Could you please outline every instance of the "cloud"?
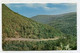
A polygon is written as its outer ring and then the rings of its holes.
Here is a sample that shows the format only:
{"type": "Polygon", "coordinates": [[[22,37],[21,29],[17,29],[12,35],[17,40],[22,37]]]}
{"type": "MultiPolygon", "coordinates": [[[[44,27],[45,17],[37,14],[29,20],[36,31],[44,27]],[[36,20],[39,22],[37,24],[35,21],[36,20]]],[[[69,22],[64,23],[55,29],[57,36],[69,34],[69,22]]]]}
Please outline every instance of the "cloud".
{"type": "Polygon", "coordinates": [[[63,4],[69,8],[69,10],[73,11],[77,11],[77,4],[75,3],[70,3],[66,4],[63,4]]]}
{"type": "Polygon", "coordinates": [[[55,15],[55,14],[63,14],[63,13],[68,13],[68,12],[76,12],[76,3],[11,3],[9,4],[7,3],[6,5],[15,12],[18,12],[20,14],[24,15],[24,16],[28,16],[28,17],[35,16],[35,15],[45,14],[45,15],[47,14],[47,15],[53,15],[54,14],[55,15]],[[25,8],[27,8],[25,9],[25,8]],[[23,10],[24,9],[24,10],[23,10]],[[27,9],[27,10],[26,10],[27,9]]]}
{"type": "Polygon", "coordinates": [[[26,4],[25,6],[33,8],[37,8],[40,7],[46,10],[57,9],[56,7],[50,8],[51,7],[47,7],[47,3],[39,3],[33,4],[35,3],[31,4],[26,4]]]}
{"type": "MultiPolygon", "coordinates": [[[[67,10],[65,11],[71,11],[69,12],[73,11],[77,11],[77,4],[75,3],[56,3],[52,5],[57,5],[55,6],[59,5],[62,6],[67,7],[67,10]]],[[[58,8],[58,7],[57,6],[57,8],[58,8]]]]}
{"type": "MultiPolygon", "coordinates": [[[[24,7],[37,8],[41,7],[42,8],[46,10],[59,9],[57,7],[53,7],[51,8],[47,6],[47,3],[29,3],[25,4],[14,4],[15,7],[19,8],[24,6],[24,7]]],[[[11,7],[11,4],[5,4],[9,7],[11,7]]]]}
{"type": "Polygon", "coordinates": [[[19,3],[18,4],[6,4],[8,7],[10,7],[12,6],[16,8],[29,7],[29,8],[35,8],[36,10],[38,8],[44,9],[45,11],[50,11],[53,12],[53,11],[59,11],[62,10],[62,11],[76,11],[76,3],[27,3],[27,4],[19,4],[19,3]],[[65,8],[67,7],[67,10],[64,9],[64,10],[63,9],[64,6],[65,8]],[[60,6],[62,6],[61,8],[60,6]],[[47,6],[50,5],[50,6],[47,6]],[[52,5],[52,6],[51,5],[52,5]],[[51,6],[51,7],[50,7],[51,6]]]}
{"type": "Polygon", "coordinates": [[[77,4],[75,3],[67,3],[69,4],[64,4],[62,5],[71,6],[75,6],[77,4]]]}

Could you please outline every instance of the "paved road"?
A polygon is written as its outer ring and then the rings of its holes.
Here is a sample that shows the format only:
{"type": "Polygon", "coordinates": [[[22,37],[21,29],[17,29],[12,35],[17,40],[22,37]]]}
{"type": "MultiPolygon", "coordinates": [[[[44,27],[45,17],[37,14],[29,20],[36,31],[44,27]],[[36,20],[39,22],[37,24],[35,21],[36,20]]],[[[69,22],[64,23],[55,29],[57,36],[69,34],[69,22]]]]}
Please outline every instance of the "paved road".
{"type": "Polygon", "coordinates": [[[24,38],[5,38],[5,41],[45,41],[52,40],[56,40],[60,38],[56,37],[55,38],[43,39],[36,39],[24,38]]]}

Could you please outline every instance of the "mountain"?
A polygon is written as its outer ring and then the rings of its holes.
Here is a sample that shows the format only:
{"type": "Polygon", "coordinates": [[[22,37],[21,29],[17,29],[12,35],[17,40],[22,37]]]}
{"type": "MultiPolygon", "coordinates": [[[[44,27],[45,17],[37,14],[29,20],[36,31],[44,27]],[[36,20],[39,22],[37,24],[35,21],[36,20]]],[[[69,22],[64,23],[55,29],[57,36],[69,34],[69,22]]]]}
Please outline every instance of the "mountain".
{"type": "Polygon", "coordinates": [[[41,23],[46,24],[51,21],[52,21],[52,17],[56,16],[54,15],[55,16],[51,15],[38,15],[31,18],[36,21],[41,23]]]}
{"type": "Polygon", "coordinates": [[[32,19],[40,23],[47,24],[54,27],[55,28],[60,30],[64,33],[70,35],[76,35],[77,31],[76,33],[77,29],[76,31],[77,26],[76,28],[77,24],[76,26],[77,23],[76,18],[77,20],[76,16],[77,17],[76,13],[77,14],[76,12],[70,12],[72,13],[68,13],[57,15],[39,15],[32,17],[32,19]]]}
{"type": "Polygon", "coordinates": [[[2,29],[3,39],[5,37],[12,38],[10,37],[17,38],[22,38],[20,37],[25,38],[35,38],[33,39],[42,38],[52,38],[56,36],[60,36],[64,34],[63,33],[56,29],[55,29],[52,27],[48,25],[45,25],[38,23],[37,22],[32,20],[28,18],[18,14],[9,9],[8,7],[3,4],[2,7],[2,29]]]}
{"type": "Polygon", "coordinates": [[[53,27],[46,24],[42,24],[35,21],[29,18],[23,16],[19,14],[14,12],[8,8],[5,4],[2,4],[2,47],[4,51],[19,51],[34,50],[75,50],[77,49],[76,36],[68,36],[63,33],[57,29],[56,29],[53,27]],[[59,38],[56,40],[54,40],[54,38],[59,38]],[[38,41],[41,40],[43,41],[38,41]],[[30,41],[31,40],[33,41],[30,41]]]}

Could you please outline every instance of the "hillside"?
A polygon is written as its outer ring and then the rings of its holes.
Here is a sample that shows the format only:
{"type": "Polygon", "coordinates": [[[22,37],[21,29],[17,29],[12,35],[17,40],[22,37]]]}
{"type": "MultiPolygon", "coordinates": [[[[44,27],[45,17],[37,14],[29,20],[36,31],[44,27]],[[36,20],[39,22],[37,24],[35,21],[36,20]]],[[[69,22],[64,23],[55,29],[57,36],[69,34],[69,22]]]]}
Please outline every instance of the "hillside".
{"type": "Polygon", "coordinates": [[[56,28],[50,26],[46,24],[37,23],[37,22],[29,18],[23,16],[19,14],[14,12],[7,7],[6,5],[2,4],[2,47],[4,51],[20,51],[35,50],[76,50],[77,48],[76,37],[74,36],[68,36],[63,33],[57,29],[54,29],[56,28]]]}
{"type": "Polygon", "coordinates": [[[77,17],[76,12],[70,12],[72,13],[68,13],[57,15],[40,15],[32,17],[32,19],[40,23],[47,24],[54,27],[55,28],[59,29],[60,30],[64,33],[70,35],[76,35],[77,31],[76,33],[76,25],[77,27],[76,23],[77,25],[76,21],[77,23],[76,18],[77,17]]]}
{"type": "Polygon", "coordinates": [[[2,30],[3,34],[3,38],[4,37],[12,38],[10,37],[19,38],[21,37],[26,38],[37,38],[35,39],[40,38],[53,38],[53,37],[62,35],[64,34],[50,26],[41,24],[36,22],[37,21],[34,21],[26,17],[20,15],[14,12],[4,5],[2,5],[2,10],[3,8],[2,13],[3,11],[2,15],[3,17],[2,18],[2,22],[3,32],[2,30]],[[6,10],[5,11],[5,9],[6,9],[6,10]]]}
{"type": "Polygon", "coordinates": [[[30,18],[32,19],[39,22],[40,23],[46,24],[51,21],[52,21],[52,17],[55,17],[55,14],[54,16],[52,15],[38,15],[30,18]]]}

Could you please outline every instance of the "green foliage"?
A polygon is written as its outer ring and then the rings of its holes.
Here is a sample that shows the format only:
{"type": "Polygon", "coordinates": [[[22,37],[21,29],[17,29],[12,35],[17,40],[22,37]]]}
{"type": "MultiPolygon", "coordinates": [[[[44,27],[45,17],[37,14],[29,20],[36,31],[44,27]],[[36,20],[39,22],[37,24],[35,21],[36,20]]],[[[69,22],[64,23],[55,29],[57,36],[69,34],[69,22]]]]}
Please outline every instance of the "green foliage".
{"type": "Polygon", "coordinates": [[[76,50],[77,49],[76,45],[77,47],[76,43],[76,39],[75,41],[76,37],[72,36],[69,38],[70,37],[65,38],[61,38],[58,40],[56,40],[52,41],[54,40],[44,41],[37,41],[39,42],[35,41],[34,42],[32,41],[5,41],[3,44],[3,50],[8,50],[6,51],[10,50],[12,51],[12,50],[16,51],[20,51],[33,50],[76,50]],[[73,38],[74,38],[74,39],[73,40],[73,38]],[[72,43],[73,43],[73,44],[72,45],[72,43]]]}
{"type": "MultiPolygon", "coordinates": [[[[18,14],[9,9],[8,7],[3,4],[2,7],[2,18],[3,22],[2,20],[3,33],[7,34],[6,37],[10,37],[8,38],[14,37],[15,38],[16,37],[21,38],[19,37],[26,38],[32,38],[36,39],[41,38],[53,38],[55,36],[59,36],[57,34],[63,35],[63,33],[62,33],[56,29],[53,28],[53,27],[46,25],[45,25],[38,23],[37,22],[32,20],[28,18],[18,14]]],[[[2,35],[4,36],[6,35],[2,35]]]]}
{"type": "MultiPolygon", "coordinates": [[[[76,39],[77,35],[77,22],[76,24],[77,20],[76,21],[77,17],[76,12],[71,12],[73,13],[69,13],[58,15],[40,15],[32,17],[32,19],[40,23],[47,24],[57,29],[66,34],[66,35],[61,36],[64,37],[58,41],[58,44],[55,45],[58,45],[59,44],[59,46],[55,46],[55,50],[59,50],[57,49],[62,50],[74,50],[77,49],[77,42],[76,44],[77,40],[76,41],[77,37],[76,39]],[[63,38],[66,38],[67,36],[67,39],[63,40],[63,38]],[[74,48],[75,48],[76,49],[74,49],[74,48]]],[[[58,35],[60,34],[55,33],[58,35]]]]}
{"type": "MultiPolygon", "coordinates": [[[[75,50],[77,49],[77,45],[76,40],[77,42],[76,38],[77,40],[76,35],[76,29],[75,31],[76,27],[74,26],[76,23],[74,18],[74,21],[73,20],[73,18],[65,19],[66,21],[65,20],[63,25],[62,23],[59,19],[59,22],[55,17],[54,21],[49,23],[49,25],[45,24],[42,24],[35,21],[29,18],[23,16],[19,14],[14,12],[8,8],[8,7],[3,4],[2,5],[2,35],[3,33],[2,38],[3,38],[2,41],[2,46],[3,50],[7,51],[11,50],[15,50],[18,51],[18,50],[22,51],[25,50],[23,51],[30,50],[75,50]],[[27,38],[36,39],[40,39],[55,38],[53,37],[57,37],[61,38],[57,40],[41,41],[5,41],[5,38],[27,38]],[[66,22],[73,22],[71,23],[67,24],[69,23],[66,22]],[[68,29],[70,33],[66,33],[68,32],[68,29]],[[73,33],[72,32],[74,32],[74,36],[73,37],[73,33]],[[58,30],[59,28],[60,26],[60,30],[58,30]],[[70,30],[74,30],[71,32],[70,30]],[[66,32],[64,30],[65,28],[66,32]],[[54,26],[53,24],[54,22],[54,26]],[[52,27],[53,26],[55,27],[52,27]],[[65,33],[62,33],[63,32],[65,33]]],[[[39,20],[42,21],[44,20],[44,22],[48,23],[50,21],[54,19],[47,18],[49,19],[47,20],[48,19],[44,16],[46,19],[47,21],[45,21],[45,19],[39,20]]],[[[49,17],[51,16],[46,16],[49,17]]],[[[57,17],[58,19],[58,16],[57,17]]]]}
{"type": "Polygon", "coordinates": [[[54,28],[58,29],[62,32],[66,34],[72,35],[76,35],[77,31],[76,33],[77,30],[76,27],[77,29],[76,25],[77,27],[76,23],[77,25],[76,21],[77,23],[76,19],[77,15],[76,17],[76,12],[71,12],[73,13],[69,13],[58,15],[40,15],[32,17],[32,19],[40,23],[47,24],[54,27],[54,28]]]}

